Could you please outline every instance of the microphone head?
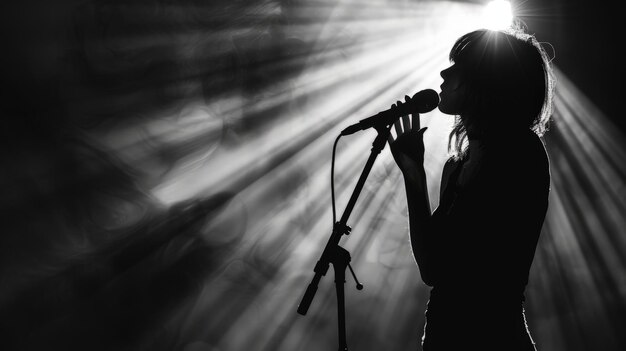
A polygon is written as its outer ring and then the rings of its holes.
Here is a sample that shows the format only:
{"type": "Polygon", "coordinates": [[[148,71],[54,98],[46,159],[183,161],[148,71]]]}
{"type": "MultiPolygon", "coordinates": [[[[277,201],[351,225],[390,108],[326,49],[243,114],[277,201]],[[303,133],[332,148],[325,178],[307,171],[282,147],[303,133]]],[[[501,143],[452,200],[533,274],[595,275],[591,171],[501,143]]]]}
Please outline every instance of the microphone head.
{"type": "Polygon", "coordinates": [[[433,110],[438,106],[439,102],[439,94],[435,90],[431,89],[426,89],[420,91],[415,94],[412,98],[411,110],[420,113],[424,113],[429,112],[433,110]]]}

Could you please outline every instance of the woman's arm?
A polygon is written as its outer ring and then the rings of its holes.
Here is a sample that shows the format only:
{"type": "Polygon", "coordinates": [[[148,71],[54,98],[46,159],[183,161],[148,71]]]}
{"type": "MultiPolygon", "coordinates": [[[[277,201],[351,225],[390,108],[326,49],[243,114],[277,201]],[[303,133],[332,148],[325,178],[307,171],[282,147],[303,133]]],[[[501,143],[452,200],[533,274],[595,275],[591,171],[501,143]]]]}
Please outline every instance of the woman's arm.
{"type": "Polygon", "coordinates": [[[421,170],[416,171],[417,174],[409,174],[403,171],[404,177],[408,209],[410,242],[413,254],[420,271],[421,277],[425,284],[432,286],[434,279],[434,265],[432,256],[435,251],[431,218],[431,212],[425,173],[422,166],[421,170]]]}
{"type": "Polygon", "coordinates": [[[409,232],[412,251],[424,283],[432,286],[434,278],[433,256],[435,249],[433,243],[433,233],[431,222],[431,212],[425,173],[423,165],[424,153],[423,134],[427,128],[419,129],[419,115],[413,115],[413,122],[410,126],[407,118],[402,118],[404,126],[400,125],[400,120],[396,121],[395,128],[397,136],[395,140],[390,136],[389,143],[394,159],[402,172],[404,178],[409,216],[409,232]]]}

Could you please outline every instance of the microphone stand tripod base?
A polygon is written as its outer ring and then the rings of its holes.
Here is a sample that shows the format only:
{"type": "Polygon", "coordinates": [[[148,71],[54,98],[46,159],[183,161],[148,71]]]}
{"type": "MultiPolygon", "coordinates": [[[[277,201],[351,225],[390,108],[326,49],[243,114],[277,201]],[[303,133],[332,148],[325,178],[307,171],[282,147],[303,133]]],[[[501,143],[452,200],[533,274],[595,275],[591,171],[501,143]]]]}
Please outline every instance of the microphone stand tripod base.
{"type": "Polygon", "coordinates": [[[345,296],[344,292],[345,276],[345,272],[351,259],[349,252],[340,246],[338,244],[331,253],[330,261],[333,266],[335,273],[335,281],[337,297],[338,311],[338,321],[339,343],[339,351],[348,351],[346,335],[345,316],[345,296]]]}

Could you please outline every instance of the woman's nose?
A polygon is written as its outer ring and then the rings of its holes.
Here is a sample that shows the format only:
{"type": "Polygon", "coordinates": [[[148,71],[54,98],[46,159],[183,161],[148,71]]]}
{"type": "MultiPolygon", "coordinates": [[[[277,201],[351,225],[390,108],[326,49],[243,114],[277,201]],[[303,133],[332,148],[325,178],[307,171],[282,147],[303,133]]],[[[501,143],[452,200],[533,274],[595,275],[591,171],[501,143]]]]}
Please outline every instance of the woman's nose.
{"type": "Polygon", "coordinates": [[[440,76],[445,79],[447,74],[449,70],[449,68],[445,69],[440,72],[440,76]]]}

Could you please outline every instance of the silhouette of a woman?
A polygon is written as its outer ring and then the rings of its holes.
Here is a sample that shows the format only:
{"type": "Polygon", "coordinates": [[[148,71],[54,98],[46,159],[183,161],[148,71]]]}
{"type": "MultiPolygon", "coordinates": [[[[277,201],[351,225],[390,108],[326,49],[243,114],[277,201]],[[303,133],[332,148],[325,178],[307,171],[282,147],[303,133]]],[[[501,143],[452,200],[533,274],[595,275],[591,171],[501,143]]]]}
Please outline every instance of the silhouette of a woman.
{"type": "Polygon", "coordinates": [[[446,162],[442,174],[440,202],[435,211],[431,213],[423,164],[424,154],[423,134],[426,128],[419,129],[419,116],[414,114],[412,126],[405,118],[396,123],[397,136],[389,140],[392,154],[404,177],[408,204],[411,246],[423,281],[432,287],[428,304],[422,345],[424,351],[443,350],[535,350],[524,316],[523,303],[529,272],[548,205],[550,182],[549,162],[541,137],[546,130],[551,115],[554,80],[549,58],[536,38],[519,29],[503,31],[478,30],[464,35],[457,40],[450,53],[451,66],[441,72],[442,79],[439,108],[445,114],[456,115],[448,146],[453,156],[446,162]]]}

